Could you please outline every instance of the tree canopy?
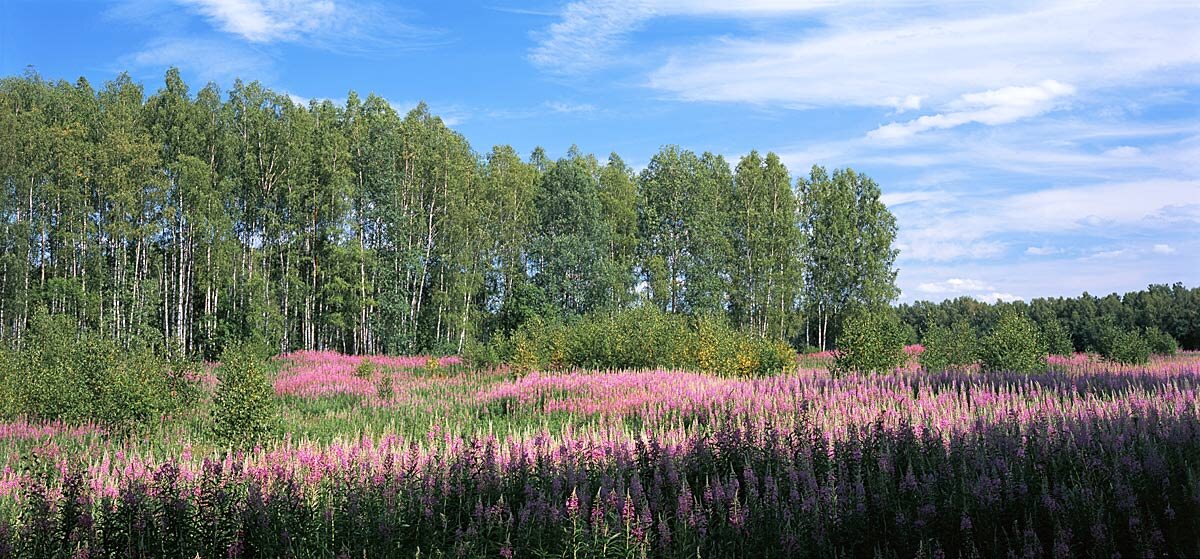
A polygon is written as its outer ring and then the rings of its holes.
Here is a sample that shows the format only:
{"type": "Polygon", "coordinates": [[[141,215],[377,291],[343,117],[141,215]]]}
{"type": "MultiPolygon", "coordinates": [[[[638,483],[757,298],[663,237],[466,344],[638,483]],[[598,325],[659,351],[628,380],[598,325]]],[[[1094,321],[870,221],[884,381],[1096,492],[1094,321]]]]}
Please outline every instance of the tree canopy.
{"type": "Polygon", "coordinates": [[[353,353],[459,352],[467,344],[511,332],[530,319],[561,320],[647,305],[684,316],[722,314],[733,328],[799,345],[815,329],[822,344],[834,339],[839,318],[852,306],[886,304],[895,298],[895,220],[879,200],[879,187],[861,172],[816,168],[796,183],[776,154],[749,152],[732,167],[722,156],[666,145],[637,173],[615,153],[603,160],[574,148],[555,161],[539,148],[525,158],[503,144],[481,154],[423,104],[401,115],[379,96],[350,93],[343,104],[317,99],[302,105],[255,82],[238,81],[226,92],[211,84],[193,92],[173,68],[152,94],[124,74],[96,89],[85,80],[50,82],[33,73],[0,80],[0,344],[21,345],[37,308],[66,316],[123,344],[150,341],[211,358],[241,339],[268,344],[279,350],[328,348],[353,353]]]}

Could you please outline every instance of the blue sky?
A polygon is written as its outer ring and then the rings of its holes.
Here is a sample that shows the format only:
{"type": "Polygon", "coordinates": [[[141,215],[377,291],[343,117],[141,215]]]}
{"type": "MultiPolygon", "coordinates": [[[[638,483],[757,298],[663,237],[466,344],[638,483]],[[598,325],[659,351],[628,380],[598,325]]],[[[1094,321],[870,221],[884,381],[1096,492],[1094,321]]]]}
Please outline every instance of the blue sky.
{"type": "Polygon", "coordinates": [[[877,179],[899,223],[899,282],[905,301],[968,295],[987,300],[1134,290],[1152,283],[1200,283],[1200,9],[1194,2],[976,2],[951,5],[917,0],[883,3],[765,0],[606,0],[463,3],[349,0],[0,1],[0,73],[15,76],[31,65],[46,78],[109,80],[122,70],[156,90],[167,67],[177,65],[194,88],[211,80],[227,88],[235,77],[255,79],[300,101],[375,92],[403,111],[423,99],[482,153],[495,144],[510,144],[525,154],[540,144],[556,157],[575,144],[602,157],[613,151],[638,168],[664,143],[725,155],[732,163],[751,149],[777,152],[797,177],[814,164],[855,168],[877,179]]]}

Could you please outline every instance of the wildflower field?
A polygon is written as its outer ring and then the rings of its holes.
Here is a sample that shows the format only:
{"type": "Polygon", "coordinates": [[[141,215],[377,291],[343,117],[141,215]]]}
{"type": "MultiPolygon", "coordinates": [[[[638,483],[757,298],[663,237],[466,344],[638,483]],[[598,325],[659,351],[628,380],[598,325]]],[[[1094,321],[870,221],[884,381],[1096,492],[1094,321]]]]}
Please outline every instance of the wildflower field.
{"type": "MultiPolygon", "coordinates": [[[[582,371],[517,375],[504,368],[473,370],[455,358],[346,356],[327,352],[300,352],[277,357],[272,378],[276,411],[273,437],[244,452],[224,450],[201,434],[199,417],[171,417],[149,433],[107,434],[99,426],[17,423],[0,425],[0,557],[1087,557],[1200,556],[1200,353],[1184,352],[1139,366],[1115,365],[1086,355],[1050,358],[1044,373],[1025,374],[964,371],[930,374],[911,364],[887,374],[835,376],[822,367],[830,355],[802,355],[800,369],[774,377],[726,378],[686,371],[582,371]]],[[[193,381],[211,398],[213,382],[201,371],[193,381]]]]}

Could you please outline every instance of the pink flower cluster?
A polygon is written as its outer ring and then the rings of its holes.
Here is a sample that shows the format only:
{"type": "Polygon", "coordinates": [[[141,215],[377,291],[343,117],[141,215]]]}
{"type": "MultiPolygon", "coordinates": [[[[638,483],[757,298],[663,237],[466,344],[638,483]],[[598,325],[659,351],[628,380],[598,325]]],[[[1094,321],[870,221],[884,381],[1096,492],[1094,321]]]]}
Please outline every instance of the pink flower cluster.
{"type": "Polygon", "coordinates": [[[283,365],[273,384],[276,394],[309,398],[316,398],[334,395],[377,396],[379,384],[385,374],[408,376],[416,369],[427,366],[434,360],[440,368],[461,364],[461,359],[456,356],[437,357],[425,356],[359,356],[345,355],[331,351],[298,351],[276,357],[283,365]],[[364,363],[369,367],[367,376],[361,376],[364,363]]]}
{"type": "Polygon", "coordinates": [[[12,421],[0,423],[0,440],[25,440],[48,439],[56,437],[81,438],[93,435],[104,434],[105,430],[96,424],[71,425],[65,424],[60,421],[56,421],[41,423],[36,422],[32,423],[23,418],[12,421]]]}

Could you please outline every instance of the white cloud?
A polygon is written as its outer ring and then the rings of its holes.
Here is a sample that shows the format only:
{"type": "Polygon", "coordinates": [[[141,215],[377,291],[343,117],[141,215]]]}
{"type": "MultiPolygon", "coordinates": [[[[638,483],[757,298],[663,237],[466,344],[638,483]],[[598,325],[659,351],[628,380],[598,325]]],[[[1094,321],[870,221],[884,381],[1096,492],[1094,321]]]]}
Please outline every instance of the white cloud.
{"type": "Polygon", "coordinates": [[[623,37],[638,26],[652,14],[650,7],[641,2],[623,2],[618,0],[595,2],[573,2],[564,8],[559,21],[551,25],[528,57],[535,65],[559,74],[578,74],[605,64],[611,55],[611,51],[623,37]]]}
{"type": "Polygon", "coordinates": [[[1061,252],[1061,250],[1054,247],[1038,246],[1031,246],[1026,249],[1025,253],[1029,255],[1039,256],[1043,256],[1057,254],[1061,252]]]}
{"type": "Polygon", "coordinates": [[[937,282],[927,282],[917,285],[917,291],[927,295],[932,295],[944,298],[951,298],[961,296],[969,296],[979,300],[989,302],[1022,300],[1022,297],[1010,293],[997,291],[995,287],[984,281],[975,279],[952,278],[937,282]]]}
{"type": "MultiPolygon", "coordinates": [[[[1162,179],[1120,183],[1103,183],[1083,186],[1050,188],[1029,192],[997,196],[993,193],[985,193],[973,198],[951,198],[946,202],[936,200],[898,208],[900,259],[910,261],[944,261],[965,258],[990,258],[1003,254],[1008,246],[1002,236],[1017,234],[1113,233],[1123,227],[1150,229],[1167,227],[1179,230],[1200,228],[1200,181],[1180,181],[1162,179]]],[[[1039,249],[1027,249],[1025,253],[1036,254],[1039,249]]]]}
{"type": "Polygon", "coordinates": [[[174,66],[199,77],[201,81],[228,81],[240,77],[250,77],[263,80],[271,80],[272,66],[271,59],[254,49],[218,40],[197,38],[173,38],[156,40],[140,51],[123,57],[119,60],[125,66],[135,68],[163,68],[174,66]]]}
{"type": "Polygon", "coordinates": [[[702,45],[691,44],[674,51],[649,77],[649,85],[687,100],[775,103],[808,106],[851,105],[894,107],[896,100],[918,95],[938,106],[968,93],[1054,80],[1084,89],[1123,85],[1138,77],[1143,85],[1154,82],[1153,77],[1170,76],[1184,82],[1196,83],[1195,69],[1200,63],[1200,42],[1195,31],[1200,25],[1200,11],[1184,3],[1163,2],[1144,4],[1063,2],[1039,4],[989,4],[968,14],[969,6],[943,8],[933,3],[914,6],[910,3],[880,10],[878,17],[863,18],[852,8],[826,10],[817,13],[821,26],[801,28],[784,40],[774,37],[726,38],[702,45]]]}
{"type": "Polygon", "coordinates": [[[969,279],[951,278],[942,282],[936,283],[923,283],[918,286],[918,290],[925,293],[941,294],[946,293],[961,293],[969,291],[991,290],[996,289],[979,280],[969,279]]]}
{"type": "MultiPolygon", "coordinates": [[[[827,0],[800,2],[785,0],[746,0],[735,2],[712,0],[581,0],[567,4],[558,15],[560,19],[545,30],[535,34],[538,43],[529,53],[529,60],[544,70],[561,75],[577,75],[609,65],[619,57],[613,53],[631,33],[637,32],[648,20],[660,17],[678,16],[746,18],[794,13],[806,13],[827,9],[838,4],[827,0]]],[[[893,104],[898,108],[920,102],[919,97],[906,95],[897,98],[893,104]]]]}
{"type": "Polygon", "coordinates": [[[888,208],[913,203],[935,201],[948,195],[943,191],[909,191],[905,192],[888,192],[881,195],[880,199],[888,208]]]}
{"type": "Polygon", "coordinates": [[[551,101],[544,104],[546,108],[552,112],[561,114],[574,113],[590,113],[596,111],[596,106],[586,103],[572,103],[556,101],[551,101]]]}
{"type": "Polygon", "coordinates": [[[970,123],[993,125],[1004,124],[1041,114],[1053,108],[1060,98],[1075,94],[1074,86],[1051,80],[1045,80],[1039,84],[1031,86],[1013,86],[977,93],[964,94],[956,101],[948,105],[949,112],[923,116],[910,121],[883,125],[867,134],[869,138],[888,140],[901,139],[927,130],[951,128],[970,123]]]}
{"type": "Polygon", "coordinates": [[[1171,254],[1176,252],[1176,250],[1168,244],[1155,244],[1152,249],[1154,253],[1159,254],[1171,254]]]}
{"type": "Polygon", "coordinates": [[[336,10],[334,2],[330,0],[178,0],[183,4],[192,8],[206,17],[224,31],[238,35],[252,42],[268,43],[283,40],[293,40],[299,35],[312,32],[324,25],[335,15],[336,10]]]}
{"type": "Polygon", "coordinates": [[[1104,155],[1111,157],[1124,158],[1133,157],[1141,154],[1142,150],[1140,148],[1132,146],[1119,146],[1105,151],[1104,155]]]}
{"type": "Polygon", "coordinates": [[[230,0],[174,0],[180,5],[208,20],[215,28],[252,43],[265,44],[284,42],[299,42],[327,50],[349,52],[385,52],[429,46],[438,34],[435,30],[417,27],[403,21],[403,11],[393,4],[371,0],[230,0]]]}
{"type": "Polygon", "coordinates": [[[1082,260],[1109,260],[1119,258],[1129,254],[1129,251],[1125,249],[1114,249],[1112,250],[1104,250],[1096,251],[1089,255],[1082,258],[1082,260]]]}
{"type": "Polygon", "coordinates": [[[922,100],[922,96],[916,95],[907,95],[902,98],[895,96],[885,99],[885,103],[895,108],[897,113],[920,109],[922,100]]]}

